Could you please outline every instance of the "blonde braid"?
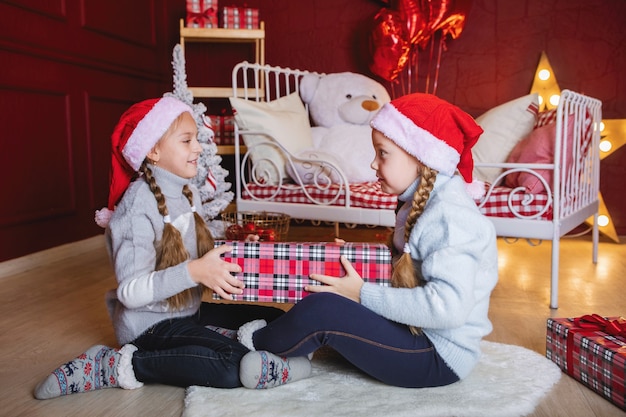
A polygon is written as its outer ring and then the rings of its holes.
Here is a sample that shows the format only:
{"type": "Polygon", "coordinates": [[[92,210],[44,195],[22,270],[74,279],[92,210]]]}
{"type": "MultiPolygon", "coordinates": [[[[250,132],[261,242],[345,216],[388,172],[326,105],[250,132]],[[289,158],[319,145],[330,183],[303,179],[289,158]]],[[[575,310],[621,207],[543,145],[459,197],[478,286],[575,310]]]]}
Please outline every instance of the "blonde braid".
{"type": "MultiPolygon", "coordinates": [[[[202,256],[214,248],[214,240],[210,232],[210,231],[201,215],[196,210],[194,213],[194,219],[196,236],[198,257],[202,256]]],[[[185,185],[183,189],[183,193],[188,200],[191,206],[194,206],[193,199],[193,194],[188,185],[185,185]]],[[[202,286],[205,293],[209,293],[210,291],[208,287],[202,286]]]]}
{"type": "MultiPolygon", "coordinates": [[[[200,214],[196,211],[194,211],[195,228],[197,239],[197,249],[198,257],[202,256],[209,251],[214,248],[214,240],[204,220],[200,214]]],[[[188,200],[190,205],[194,207],[193,198],[193,194],[190,188],[186,184],[183,189],[183,193],[188,200]]]]}
{"type": "MultiPolygon", "coordinates": [[[[190,258],[189,252],[186,249],[180,232],[170,223],[165,223],[162,238],[157,247],[157,250],[155,270],[162,270],[181,263],[190,258]]],[[[168,215],[168,210],[166,204],[165,198],[153,175],[151,170],[148,166],[145,160],[138,171],[143,172],[145,179],[156,199],[159,212],[162,216],[168,215]]],[[[168,304],[175,309],[182,309],[191,301],[193,293],[193,289],[187,289],[167,299],[168,304]]]]}
{"type": "MultiPolygon", "coordinates": [[[[408,243],[411,232],[417,220],[421,215],[432,190],[437,176],[437,171],[425,166],[422,167],[420,184],[413,195],[412,205],[405,224],[404,237],[404,242],[408,243]]],[[[423,284],[420,279],[421,274],[415,271],[412,259],[410,253],[403,252],[394,263],[391,281],[391,286],[399,288],[413,288],[423,284]]],[[[414,334],[419,334],[420,330],[410,325],[411,332],[414,334]]]]}

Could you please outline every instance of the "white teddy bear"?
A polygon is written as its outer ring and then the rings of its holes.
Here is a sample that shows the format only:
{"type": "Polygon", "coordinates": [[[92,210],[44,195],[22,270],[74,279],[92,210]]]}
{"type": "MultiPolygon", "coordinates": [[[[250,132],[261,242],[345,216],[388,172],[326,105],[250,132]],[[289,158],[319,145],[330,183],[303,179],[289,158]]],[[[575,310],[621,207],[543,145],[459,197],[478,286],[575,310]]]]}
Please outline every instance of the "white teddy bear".
{"type": "MultiPolygon", "coordinates": [[[[297,156],[318,159],[328,160],[338,165],[350,183],[376,181],[375,173],[369,166],[375,156],[371,140],[371,128],[369,123],[383,104],[391,100],[389,94],[383,85],[367,76],[350,72],[342,72],[323,75],[308,74],[303,77],[300,84],[300,95],[304,103],[308,105],[312,126],[313,148],[299,152],[297,156]]],[[[311,173],[307,174],[305,166],[301,166],[297,168],[302,178],[308,178],[310,183],[311,173]]],[[[308,165],[310,171],[315,168],[308,165]]]]}

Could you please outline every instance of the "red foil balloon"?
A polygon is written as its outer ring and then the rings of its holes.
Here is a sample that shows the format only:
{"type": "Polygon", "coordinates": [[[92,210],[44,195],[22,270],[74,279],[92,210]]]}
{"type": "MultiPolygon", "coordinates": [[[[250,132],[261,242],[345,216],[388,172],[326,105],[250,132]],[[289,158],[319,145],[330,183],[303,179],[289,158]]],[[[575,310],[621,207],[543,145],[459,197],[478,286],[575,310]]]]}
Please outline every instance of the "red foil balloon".
{"type": "Polygon", "coordinates": [[[407,40],[406,29],[405,23],[399,12],[387,9],[381,9],[374,18],[374,28],[370,36],[370,50],[372,58],[370,65],[370,71],[388,81],[394,81],[406,65],[410,49],[410,45],[407,40]]]}
{"type": "MultiPolygon", "coordinates": [[[[428,11],[424,12],[423,7],[418,0],[397,0],[394,4],[396,9],[404,20],[407,28],[407,38],[410,45],[414,45],[423,41],[427,31],[428,25],[428,11]]],[[[421,3],[427,3],[427,0],[422,0],[421,3]]]]}
{"type": "Polygon", "coordinates": [[[470,0],[457,0],[453,2],[453,7],[450,8],[444,16],[442,20],[437,24],[434,30],[442,30],[443,37],[449,36],[453,39],[457,39],[460,35],[464,27],[465,23],[472,1],[470,0]]]}

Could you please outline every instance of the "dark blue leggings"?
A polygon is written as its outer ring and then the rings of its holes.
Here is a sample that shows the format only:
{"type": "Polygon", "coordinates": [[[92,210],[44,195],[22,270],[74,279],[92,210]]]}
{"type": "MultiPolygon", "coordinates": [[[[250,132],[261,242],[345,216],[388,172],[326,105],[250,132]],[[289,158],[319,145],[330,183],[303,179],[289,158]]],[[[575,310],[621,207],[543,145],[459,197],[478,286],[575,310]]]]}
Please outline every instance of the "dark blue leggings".
{"type": "Polygon", "coordinates": [[[257,350],[267,350],[283,356],[304,356],[323,346],[330,346],[356,367],[373,377],[389,385],[405,387],[428,387],[448,385],[459,380],[458,376],[451,370],[437,352],[426,335],[413,335],[407,326],[385,319],[360,304],[339,295],[328,293],[315,293],[307,296],[285,314],[253,334],[253,342],[257,350]]]}
{"type": "Polygon", "coordinates": [[[165,320],[153,326],[132,342],[138,349],[133,356],[132,365],[137,380],[147,383],[157,383],[182,387],[197,385],[224,388],[232,388],[241,386],[239,378],[239,361],[249,350],[238,342],[205,327],[211,325],[229,329],[237,329],[246,322],[262,318],[270,322],[285,313],[280,309],[249,304],[221,304],[204,302],[196,314],[188,317],[165,320]]]}

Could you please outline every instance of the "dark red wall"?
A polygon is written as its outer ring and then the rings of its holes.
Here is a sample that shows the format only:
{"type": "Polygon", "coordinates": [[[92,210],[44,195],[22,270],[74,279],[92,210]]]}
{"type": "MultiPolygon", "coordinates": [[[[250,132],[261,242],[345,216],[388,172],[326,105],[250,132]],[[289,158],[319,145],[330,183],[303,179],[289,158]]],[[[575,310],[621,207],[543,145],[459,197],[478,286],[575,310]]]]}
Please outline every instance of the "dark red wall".
{"type": "MultiPolygon", "coordinates": [[[[626,1],[620,0],[473,0],[463,32],[459,38],[448,42],[441,58],[437,95],[452,102],[476,117],[496,105],[529,93],[542,50],[546,52],[561,88],[574,90],[599,98],[603,103],[603,117],[607,119],[626,119],[626,1]]],[[[291,2],[282,0],[244,0],[231,3],[260,8],[262,20],[266,22],[267,62],[276,65],[327,72],[354,71],[371,75],[368,65],[371,55],[367,44],[374,15],[388,2],[369,0],[324,0],[291,2]]],[[[601,191],[619,235],[626,235],[626,145],[601,162],[601,191]]],[[[428,51],[419,53],[418,73],[425,74],[429,61],[428,51]]]]}
{"type": "Polygon", "coordinates": [[[0,172],[2,196],[0,207],[0,261],[102,233],[93,220],[94,209],[102,207],[107,199],[110,158],[110,134],[121,113],[132,103],[150,96],[160,95],[171,81],[171,71],[168,56],[171,52],[170,35],[166,30],[171,20],[172,12],[166,12],[167,1],[147,0],[106,2],[75,0],[23,0],[0,2],[0,138],[3,150],[0,154],[0,172]]]}
{"type": "MultiPolygon", "coordinates": [[[[3,198],[0,207],[0,261],[102,233],[93,222],[93,211],[105,204],[108,190],[109,135],[120,114],[133,102],[171,90],[171,49],[178,41],[178,20],[185,15],[185,0],[88,1],[84,0],[17,0],[0,2],[0,138],[4,150],[0,154],[0,174],[3,198]]],[[[476,116],[495,105],[528,93],[541,52],[547,52],[561,88],[573,89],[602,99],[605,118],[626,118],[626,2],[622,0],[573,0],[563,1],[527,0],[474,0],[463,32],[458,39],[449,42],[441,60],[437,94],[476,116]]],[[[370,0],[318,0],[308,1],[276,0],[221,0],[220,5],[244,5],[258,7],[266,26],[266,63],[323,72],[353,71],[368,74],[369,53],[367,44],[373,17],[387,2],[370,0]]],[[[626,235],[626,215],[623,178],[626,165],[626,146],[601,162],[602,192],[619,234],[626,235]]],[[[216,77],[228,84],[231,65],[239,59],[239,52],[219,47],[188,69],[191,85],[194,77],[216,77]]],[[[418,74],[428,66],[428,55],[422,52],[418,74]]]]}

